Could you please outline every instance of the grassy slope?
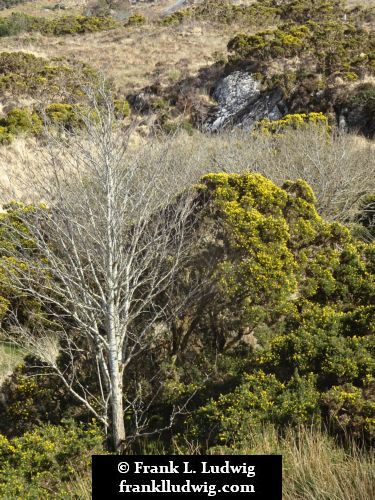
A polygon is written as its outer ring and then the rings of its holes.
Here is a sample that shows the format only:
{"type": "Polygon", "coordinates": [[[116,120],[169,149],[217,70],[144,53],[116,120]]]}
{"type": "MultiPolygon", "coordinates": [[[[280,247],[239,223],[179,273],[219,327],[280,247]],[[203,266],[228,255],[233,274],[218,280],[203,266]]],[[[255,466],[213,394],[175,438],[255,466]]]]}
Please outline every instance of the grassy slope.
{"type": "MultiPolygon", "coordinates": [[[[38,56],[72,58],[89,64],[114,79],[118,87],[126,93],[151,85],[156,80],[169,84],[184,76],[195,76],[199,69],[210,65],[220,56],[226,56],[228,41],[240,30],[236,25],[215,27],[205,22],[192,22],[179,26],[166,27],[154,24],[120,28],[112,31],[82,35],[58,37],[47,37],[34,33],[30,35],[24,34],[12,37],[0,38],[0,51],[26,51],[38,56]]],[[[59,15],[82,14],[85,10],[83,3],[75,0],[64,2],[68,9],[61,11],[45,10],[46,5],[56,5],[56,0],[43,0],[22,5],[0,12],[0,16],[7,16],[11,12],[21,12],[29,15],[55,17],[59,15]]],[[[167,7],[175,3],[171,0],[164,0],[153,5],[129,6],[129,14],[142,13],[150,20],[160,19],[167,7]]]]}
{"type": "Polygon", "coordinates": [[[54,17],[58,15],[64,15],[82,12],[83,5],[87,3],[85,0],[64,0],[62,3],[66,6],[65,10],[51,10],[59,2],[56,0],[34,0],[36,1],[31,1],[24,4],[20,4],[0,11],[0,16],[6,17],[12,12],[17,12],[29,15],[54,17]]]}
{"type": "Polygon", "coordinates": [[[119,29],[111,31],[76,36],[54,37],[47,37],[37,34],[30,36],[23,35],[14,37],[0,38],[0,51],[17,51],[21,50],[31,52],[36,56],[73,58],[77,61],[85,62],[102,71],[108,76],[114,78],[117,86],[126,92],[141,88],[154,82],[156,78],[167,81],[179,78],[179,74],[182,68],[192,76],[201,68],[213,63],[215,51],[225,55],[227,42],[236,31],[231,29],[228,33],[218,32],[215,28],[203,25],[177,27],[162,27],[150,25],[136,27],[119,29]]]}

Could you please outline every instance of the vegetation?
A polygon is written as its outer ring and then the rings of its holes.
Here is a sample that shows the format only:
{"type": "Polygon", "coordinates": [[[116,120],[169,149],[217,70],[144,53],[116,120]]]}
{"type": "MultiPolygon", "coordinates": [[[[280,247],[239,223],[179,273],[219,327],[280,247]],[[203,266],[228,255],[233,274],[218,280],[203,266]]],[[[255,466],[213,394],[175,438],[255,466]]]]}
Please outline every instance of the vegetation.
{"type": "Polygon", "coordinates": [[[49,426],[41,427],[31,432],[27,432],[21,437],[10,440],[1,435],[0,440],[0,496],[4,498],[19,497],[31,499],[40,497],[42,495],[46,498],[74,498],[78,492],[74,490],[73,477],[79,478],[80,474],[87,474],[91,461],[91,454],[103,453],[102,442],[103,438],[97,426],[91,425],[86,429],[67,421],[63,426],[49,426]]]}
{"type": "MultiPolygon", "coordinates": [[[[296,429],[288,429],[284,435],[280,436],[274,427],[269,426],[258,432],[248,434],[247,443],[236,448],[238,453],[249,454],[269,454],[275,453],[282,454],[284,466],[283,481],[283,494],[287,500],[328,497],[346,500],[350,500],[355,497],[370,499],[374,493],[373,458],[351,443],[346,450],[341,447],[325,433],[310,427],[304,427],[300,426],[296,429]]],[[[214,449],[216,453],[232,453],[225,446],[214,449]]]]}
{"type": "Polygon", "coordinates": [[[322,113],[315,113],[311,113],[295,114],[290,114],[286,115],[281,119],[277,120],[263,119],[258,122],[257,127],[262,133],[276,133],[289,128],[296,129],[307,126],[312,125],[318,125],[323,127],[327,132],[328,128],[328,120],[326,116],[322,113]]]}
{"type": "MultiPolygon", "coordinates": [[[[348,86],[353,82],[359,81],[367,75],[374,75],[375,47],[374,30],[363,22],[364,11],[369,15],[374,10],[358,9],[346,12],[340,1],[317,2],[283,2],[279,7],[279,14],[282,22],[276,28],[259,31],[254,34],[239,33],[228,42],[229,67],[247,68],[258,73],[264,85],[268,90],[277,88],[282,90],[289,109],[294,113],[303,113],[307,110],[317,112],[334,112],[343,107],[340,84],[348,86]]],[[[370,117],[362,130],[371,137],[373,133],[373,124],[370,117]]],[[[358,103],[356,95],[363,93],[360,84],[352,99],[348,104],[349,108],[358,103]]],[[[368,110],[364,105],[363,112],[368,115],[368,110]]]]}
{"type": "MultiPolygon", "coordinates": [[[[0,19],[0,36],[8,51],[0,52],[1,142],[0,193],[2,208],[0,215],[0,498],[90,498],[90,455],[98,452],[219,454],[282,453],[284,457],[284,491],[287,499],[328,498],[375,498],[372,451],[375,440],[375,229],[374,122],[375,110],[375,12],[373,6],[348,6],[337,0],[259,0],[244,6],[221,0],[206,0],[163,17],[138,6],[120,15],[121,2],[111,1],[89,3],[87,10],[60,16],[23,7],[0,19]],[[251,132],[238,129],[212,134],[202,132],[214,107],[215,83],[233,71],[252,73],[266,109],[276,94],[281,100],[277,110],[258,120],[251,132]],[[148,75],[132,86],[121,79],[125,70],[129,76],[137,64],[123,64],[116,47],[128,53],[150,37],[148,75]],[[177,39],[200,45],[200,29],[208,41],[215,29],[220,31],[220,48],[230,55],[201,53],[199,63],[188,66],[177,39]],[[37,32],[50,37],[49,59],[38,56],[46,37],[37,35],[27,40],[17,34],[37,32]],[[86,38],[106,52],[99,62],[83,49],[86,38]],[[154,62],[162,51],[166,68],[154,62]],[[106,80],[86,60],[112,77],[106,80]],[[153,41],[164,37],[164,51],[153,41]],[[90,37],[64,36],[96,32],[90,37]]],[[[224,111],[231,112],[232,98],[229,94],[224,111]]]]}
{"type": "Polygon", "coordinates": [[[7,9],[14,6],[28,2],[29,0],[0,0],[0,10],[7,9]]]}
{"type": "Polygon", "coordinates": [[[74,66],[58,60],[49,61],[44,58],[35,56],[25,52],[0,52],[0,95],[8,100],[11,94],[13,98],[18,98],[27,96],[41,101],[62,99],[63,100],[70,96],[70,99],[77,99],[81,91],[82,85],[90,80],[95,81],[96,74],[89,66],[81,65],[74,66]]]}
{"type": "Polygon", "coordinates": [[[89,33],[105,30],[115,29],[120,24],[110,17],[65,16],[52,19],[38,18],[23,14],[14,13],[6,18],[0,18],[0,37],[16,35],[23,32],[39,32],[46,35],[58,36],[89,33]]]}
{"type": "Polygon", "coordinates": [[[6,116],[6,117],[0,120],[0,143],[6,143],[11,141],[12,137],[18,134],[37,134],[41,132],[42,128],[42,121],[38,115],[38,114],[27,109],[13,108],[6,116]]]}

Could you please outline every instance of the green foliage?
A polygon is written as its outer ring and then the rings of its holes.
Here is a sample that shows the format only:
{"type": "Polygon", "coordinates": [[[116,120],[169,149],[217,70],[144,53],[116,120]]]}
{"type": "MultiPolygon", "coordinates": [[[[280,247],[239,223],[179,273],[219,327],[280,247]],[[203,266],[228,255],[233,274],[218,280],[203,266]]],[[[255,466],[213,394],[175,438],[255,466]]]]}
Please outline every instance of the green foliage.
{"type": "Polygon", "coordinates": [[[111,17],[80,16],[61,16],[54,19],[40,18],[18,13],[14,13],[6,18],[0,18],[0,36],[7,36],[16,35],[22,32],[33,32],[37,31],[47,35],[61,36],[66,35],[90,33],[114,29],[121,25],[111,17]]]}
{"type": "Polygon", "coordinates": [[[9,144],[12,140],[12,136],[9,131],[8,128],[1,125],[0,126],[0,144],[9,144]]]}
{"type": "Polygon", "coordinates": [[[8,132],[12,135],[21,134],[19,133],[28,134],[38,134],[42,129],[42,121],[37,114],[38,113],[33,112],[26,108],[14,108],[10,111],[9,111],[6,117],[0,121],[1,125],[7,128],[8,132]]]}
{"type": "Polygon", "coordinates": [[[327,412],[331,423],[337,432],[344,430],[351,436],[356,438],[363,439],[363,433],[366,437],[375,435],[375,381],[373,380],[364,384],[363,389],[350,384],[345,384],[341,386],[334,386],[322,396],[322,402],[323,409],[327,412]]]}
{"type": "Polygon", "coordinates": [[[140,14],[133,14],[127,19],[126,26],[132,26],[145,24],[147,20],[146,19],[144,15],[140,14]]]}
{"type": "Polygon", "coordinates": [[[0,498],[12,498],[37,499],[42,497],[50,499],[57,498],[70,498],[67,487],[70,480],[82,473],[87,473],[90,467],[92,454],[103,453],[103,437],[98,428],[94,423],[85,429],[68,422],[61,426],[47,426],[38,428],[31,432],[26,432],[23,436],[9,440],[0,434],[0,498]]]}
{"type": "Polygon", "coordinates": [[[353,20],[358,21],[370,18],[373,9],[359,9],[350,11],[345,9],[343,3],[339,0],[282,0],[258,0],[248,5],[240,5],[231,3],[227,0],[205,0],[200,4],[183,9],[165,17],[162,22],[167,25],[180,23],[188,19],[209,21],[224,24],[233,24],[254,27],[274,25],[280,20],[284,22],[302,23],[309,19],[319,23],[330,19],[336,19],[343,18],[345,13],[353,20]]]}
{"type": "MultiPolygon", "coordinates": [[[[269,420],[280,425],[305,422],[311,417],[331,419],[331,413],[326,410],[328,396],[332,388],[350,384],[358,389],[358,396],[357,413],[352,417],[356,422],[356,435],[361,434],[371,441],[373,429],[368,423],[370,392],[364,387],[372,381],[375,374],[374,328],[375,306],[375,245],[355,241],[348,229],[339,224],[326,222],[316,213],[314,194],[304,181],[288,181],[280,188],[259,174],[211,174],[204,176],[198,189],[205,205],[201,231],[209,247],[200,249],[194,259],[194,281],[201,272],[203,288],[205,280],[209,279],[215,283],[202,303],[187,309],[187,317],[179,323],[181,331],[184,320],[195,327],[189,338],[192,345],[203,343],[208,366],[209,353],[218,351],[228,360],[242,358],[243,364],[226,362],[226,366],[233,366],[235,371],[220,371],[217,354],[214,361],[217,368],[211,382],[216,379],[217,389],[209,386],[200,391],[202,401],[208,398],[191,422],[193,434],[204,442],[210,437],[216,442],[238,440],[249,428],[269,420]],[[198,317],[190,319],[195,310],[198,317]]],[[[350,432],[354,425],[348,423],[348,428],[342,427],[341,432],[350,432]]],[[[184,376],[191,384],[194,379],[184,376]]]]}
{"type": "Polygon", "coordinates": [[[37,135],[41,132],[43,125],[42,121],[36,112],[34,112],[26,108],[13,108],[4,118],[0,119],[0,144],[10,143],[14,136],[20,134],[28,135],[29,134],[37,135]]]}
{"type": "Polygon", "coordinates": [[[289,128],[296,129],[313,125],[322,127],[326,132],[329,131],[328,120],[326,116],[322,113],[311,112],[309,113],[289,114],[284,116],[282,119],[276,120],[264,119],[258,122],[256,129],[265,134],[274,133],[279,133],[289,128]]]}
{"type": "Polygon", "coordinates": [[[22,32],[29,31],[32,25],[32,18],[23,14],[17,13],[12,13],[11,16],[7,17],[0,18],[0,37],[13,36],[18,34],[22,32]]]}
{"type": "Polygon", "coordinates": [[[239,33],[229,41],[228,45],[230,69],[238,68],[248,68],[252,73],[257,72],[261,74],[264,88],[269,91],[276,89],[282,90],[288,109],[293,113],[305,113],[309,111],[329,113],[338,112],[339,107],[356,107],[361,114],[358,118],[360,123],[353,124],[353,128],[360,128],[362,132],[371,137],[375,132],[373,103],[371,85],[366,83],[364,90],[358,89],[361,95],[354,99],[352,103],[339,103],[340,86],[344,81],[348,84],[362,79],[366,75],[373,75],[375,70],[375,33],[372,27],[365,24],[364,17],[364,9],[345,10],[343,2],[332,0],[290,0],[279,2],[270,0],[263,3],[267,6],[275,8],[282,23],[275,28],[250,33],[239,33]],[[359,109],[359,100],[363,103],[359,109]]]}
{"type": "Polygon", "coordinates": [[[269,375],[261,371],[256,371],[252,374],[245,374],[240,383],[233,392],[219,396],[217,400],[211,400],[197,411],[194,417],[194,423],[190,429],[191,437],[201,439],[209,435],[210,444],[223,444],[227,446],[238,446],[247,442],[249,430],[254,431],[265,423],[273,422],[280,425],[286,423],[301,424],[312,423],[318,416],[318,407],[319,393],[315,386],[315,378],[312,374],[304,377],[294,375],[287,384],[280,382],[273,374],[269,375]]]}
{"type": "Polygon", "coordinates": [[[122,118],[128,117],[130,115],[131,111],[129,103],[126,99],[115,99],[114,102],[114,106],[116,117],[121,119],[122,118]]]}
{"type": "Polygon", "coordinates": [[[233,4],[225,0],[205,0],[200,4],[179,10],[163,18],[162,24],[169,25],[178,24],[190,19],[207,21],[222,24],[240,24],[254,26],[273,24],[278,15],[278,9],[273,6],[266,5],[262,2],[257,2],[251,5],[241,5],[233,4]]]}
{"type": "Polygon", "coordinates": [[[61,125],[67,128],[71,128],[79,126],[79,118],[77,114],[76,106],[70,104],[58,103],[53,103],[46,107],[46,114],[48,118],[52,124],[61,125]]]}
{"type": "Polygon", "coordinates": [[[74,67],[70,65],[63,64],[60,60],[54,60],[50,61],[24,52],[0,52],[0,96],[4,98],[10,96],[30,96],[34,98],[41,96],[45,99],[49,97],[55,100],[60,97],[62,99],[69,95],[76,97],[82,94],[81,87],[85,82],[90,81],[95,84],[96,73],[88,67],[84,66],[80,66],[74,67]]]}
{"type": "Polygon", "coordinates": [[[231,54],[231,62],[248,61],[257,62],[263,67],[272,60],[280,58],[293,58],[297,56],[301,58],[300,67],[308,61],[308,66],[312,68],[314,63],[316,72],[323,74],[326,78],[339,75],[345,78],[348,74],[351,80],[354,75],[361,76],[364,71],[373,72],[372,60],[375,47],[375,40],[373,32],[361,28],[339,19],[335,20],[328,20],[324,22],[307,21],[303,24],[288,23],[273,30],[268,30],[251,35],[239,34],[229,41],[228,48],[231,54]]]}
{"type": "MultiPolygon", "coordinates": [[[[6,329],[7,315],[10,309],[25,327],[30,327],[38,325],[41,320],[41,303],[33,297],[27,297],[21,292],[14,289],[12,278],[12,273],[18,273],[20,269],[25,270],[25,264],[22,263],[19,257],[23,254],[35,255],[35,265],[38,261],[38,257],[35,251],[35,243],[29,236],[27,228],[22,220],[25,216],[33,217],[36,211],[44,208],[31,205],[27,205],[20,203],[13,202],[3,206],[3,210],[0,215],[0,298],[1,308],[0,323],[2,327],[6,329]]],[[[34,269],[29,271],[32,273],[37,273],[37,264],[34,269]]],[[[39,274],[40,280],[43,274],[39,274]]]]}

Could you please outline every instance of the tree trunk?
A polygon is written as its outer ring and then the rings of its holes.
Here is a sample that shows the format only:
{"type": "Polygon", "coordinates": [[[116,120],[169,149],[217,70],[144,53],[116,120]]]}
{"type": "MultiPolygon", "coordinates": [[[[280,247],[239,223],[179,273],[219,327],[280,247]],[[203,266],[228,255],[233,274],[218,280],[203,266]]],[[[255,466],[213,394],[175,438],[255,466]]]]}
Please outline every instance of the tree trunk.
{"type": "Polygon", "coordinates": [[[115,306],[114,296],[112,286],[108,305],[108,332],[107,330],[109,345],[109,367],[111,383],[111,397],[112,423],[111,427],[114,451],[118,453],[122,453],[125,443],[124,409],[123,406],[123,376],[122,365],[118,355],[120,350],[118,335],[119,327],[119,320],[118,313],[115,306]]]}
{"type": "Polygon", "coordinates": [[[123,451],[125,443],[124,409],[123,408],[123,389],[122,376],[119,367],[119,363],[115,361],[111,367],[112,395],[111,399],[112,415],[112,436],[114,451],[120,453],[123,451]]]}

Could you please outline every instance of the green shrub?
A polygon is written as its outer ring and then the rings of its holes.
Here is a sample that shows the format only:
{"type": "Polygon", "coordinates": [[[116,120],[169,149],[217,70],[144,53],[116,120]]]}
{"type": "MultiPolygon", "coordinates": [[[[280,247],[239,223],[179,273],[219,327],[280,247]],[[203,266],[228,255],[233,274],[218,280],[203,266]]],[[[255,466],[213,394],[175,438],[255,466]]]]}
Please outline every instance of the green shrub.
{"type": "Polygon", "coordinates": [[[4,118],[0,119],[0,144],[10,143],[14,136],[21,134],[38,134],[42,131],[43,124],[38,114],[26,108],[13,108],[4,118]]]}
{"type": "Polygon", "coordinates": [[[126,26],[132,26],[145,24],[146,22],[147,21],[145,16],[141,14],[133,14],[127,19],[126,26]]]}
{"type": "Polygon", "coordinates": [[[42,128],[42,121],[36,113],[31,111],[27,109],[14,108],[10,111],[9,111],[5,120],[8,128],[9,132],[14,135],[22,133],[25,134],[37,134],[41,132],[42,128]]]}
{"type": "Polygon", "coordinates": [[[86,429],[69,422],[61,426],[48,426],[37,428],[31,432],[27,432],[21,437],[9,440],[0,434],[0,498],[22,498],[26,499],[49,498],[70,498],[68,488],[69,482],[81,474],[87,474],[90,469],[92,454],[103,453],[103,437],[94,423],[86,429]]]}
{"type": "Polygon", "coordinates": [[[0,125],[0,144],[9,144],[12,140],[13,137],[12,136],[9,131],[7,127],[5,126],[0,125]]]}
{"type": "MultiPolygon", "coordinates": [[[[204,442],[221,424],[216,412],[237,420],[230,421],[229,433],[234,433],[238,422],[245,421],[244,412],[250,411],[246,426],[270,420],[280,425],[300,422],[311,413],[318,421],[320,417],[330,418],[323,403],[326,394],[335,386],[350,384],[362,391],[365,399],[371,397],[365,386],[375,374],[374,339],[375,291],[375,245],[356,241],[347,228],[337,223],[326,222],[316,213],[314,193],[304,181],[288,181],[280,188],[259,174],[222,174],[205,175],[198,187],[204,208],[199,230],[207,244],[198,246],[194,255],[194,269],[185,269],[180,284],[177,279],[174,292],[177,297],[185,290],[190,278],[204,290],[207,282],[211,283],[202,301],[190,306],[175,322],[173,331],[187,352],[180,354],[182,364],[193,355],[187,346],[191,344],[192,351],[201,345],[199,360],[203,374],[206,366],[216,366],[210,382],[200,392],[201,402],[209,400],[210,415],[214,413],[214,424],[195,424],[200,430],[199,438],[204,442]],[[252,378],[244,400],[241,377],[243,372],[256,379],[261,371],[265,375],[264,384],[269,382],[271,386],[260,385],[252,378]],[[275,405],[267,412],[261,406],[264,394],[275,405]],[[235,404],[240,394],[243,411],[235,404]],[[228,360],[223,363],[217,353],[228,360]]],[[[358,425],[357,436],[361,430],[369,441],[374,437],[363,418],[358,425]]],[[[179,380],[191,384],[200,378],[188,371],[179,380]]],[[[350,430],[343,427],[341,432],[350,434],[350,430]]],[[[367,409],[369,402],[362,403],[367,409]]]]}
{"type": "Polygon", "coordinates": [[[53,103],[46,107],[46,114],[48,118],[53,124],[62,125],[65,127],[71,128],[76,126],[80,123],[74,106],[69,104],[59,103],[53,103]]]}
{"type": "Polygon", "coordinates": [[[282,119],[276,120],[264,119],[258,122],[256,129],[263,133],[279,133],[288,128],[297,129],[302,127],[314,125],[315,126],[321,126],[325,131],[329,132],[328,120],[326,116],[322,113],[310,112],[312,113],[287,114],[282,119]]]}
{"type": "Polygon", "coordinates": [[[364,436],[370,438],[375,436],[375,381],[373,380],[365,383],[363,388],[359,388],[351,384],[347,384],[340,386],[334,386],[322,396],[322,402],[323,409],[327,412],[331,424],[338,433],[344,429],[347,434],[358,439],[363,439],[364,436]]]}
{"type": "Polygon", "coordinates": [[[114,102],[115,113],[117,118],[124,118],[129,116],[131,111],[130,108],[129,102],[125,99],[115,99],[114,102]]]}
{"type": "Polygon", "coordinates": [[[209,435],[209,446],[220,444],[237,447],[246,443],[250,432],[255,432],[266,423],[285,424],[285,423],[298,425],[312,423],[318,416],[318,409],[319,393],[315,386],[315,379],[313,375],[301,377],[297,374],[286,384],[281,382],[273,375],[267,374],[262,371],[257,371],[252,374],[246,374],[234,391],[211,400],[194,414],[190,423],[190,436],[204,442],[209,435]]]}
{"type": "Polygon", "coordinates": [[[56,99],[58,95],[62,97],[69,93],[73,96],[80,96],[83,83],[89,80],[95,84],[96,74],[90,67],[82,66],[73,67],[65,64],[58,60],[49,61],[43,58],[22,52],[0,52],[0,96],[6,96],[10,94],[16,96],[22,95],[36,97],[43,96],[44,100],[48,97],[56,99]]]}
{"type": "Polygon", "coordinates": [[[168,25],[179,24],[188,19],[208,21],[220,24],[240,24],[248,26],[264,26],[274,23],[279,13],[279,9],[272,5],[267,5],[259,1],[251,5],[235,5],[226,0],[205,0],[200,4],[177,11],[163,18],[162,23],[168,25]]]}
{"type": "Polygon", "coordinates": [[[64,16],[51,21],[45,22],[36,21],[34,29],[43,33],[58,36],[70,34],[83,34],[114,29],[120,26],[120,24],[110,17],[98,17],[76,16],[64,16]]]}
{"type": "Polygon", "coordinates": [[[0,37],[13,36],[18,34],[22,32],[29,31],[32,25],[32,18],[23,14],[19,13],[12,13],[12,15],[8,17],[0,18],[0,37]]]}
{"type": "Polygon", "coordinates": [[[121,25],[111,17],[79,16],[62,16],[52,19],[35,17],[19,13],[15,13],[10,16],[5,18],[0,18],[0,36],[7,36],[16,35],[22,32],[40,32],[47,35],[62,36],[72,34],[81,34],[109,30],[119,27],[121,25]]]}

